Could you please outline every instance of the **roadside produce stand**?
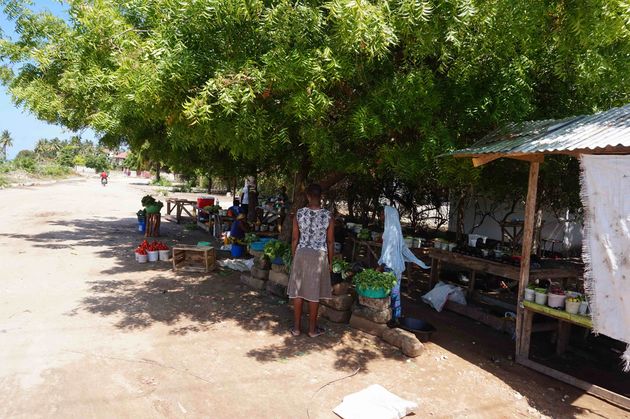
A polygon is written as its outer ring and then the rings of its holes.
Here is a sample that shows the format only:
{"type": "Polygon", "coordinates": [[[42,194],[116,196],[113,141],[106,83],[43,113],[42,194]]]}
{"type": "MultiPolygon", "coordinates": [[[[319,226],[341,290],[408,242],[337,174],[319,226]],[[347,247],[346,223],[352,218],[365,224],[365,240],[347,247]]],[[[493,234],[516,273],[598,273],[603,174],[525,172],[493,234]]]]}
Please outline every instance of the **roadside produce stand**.
{"type": "Polygon", "coordinates": [[[175,211],[175,217],[177,224],[181,223],[183,212],[193,219],[196,219],[197,213],[196,202],[191,200],[175,198],[168,198],[166,202],[167,209],[166,207],[167,216],[171,216],[174,209],[175,211]]]}
{"type": "MultiPolygon", "coordinates": [[[[525,292],[536,273],[530,269],[531,255],[534,237],[537,190],[540,164],[547,154],[566,154],[581,159],[595,155],[610,157],[630,154],[630,105],[597,114],[560,120],[535,121],[511,126],[491,134],[469,148],[455,151],[448,155],[460,158],[471,158],[474,166],[479,166],[500,158],[511,158],[529,162],[529,176],[522,239],[522,248],[519,273],[516,336],[516,361],[539,372],[575,386],[626,408],[630,408],[630,398],[559,371],[530,359],[530,341],[534,329],[532,325],[534,315],[541,315],[558,321],[558,336],[557,351],[562,352],[566,343],[571,325],[598,329],[598,325],[583,316],[577,316],[525,300],[525,292]]],[[[615,240],[621,237],[626,241],[623,249],[630,247],[626,236],[620,231],[615,240]]],[[[610,281],[605,277],[592,277],[591,282],[610,281]]],[[[479,269],[493,269],[495,265],[485,264],[479,269]]],[[[630,292],[630,285],[626,282],[625,291],[630,292]]],[[[622,205],[623,200],[617,200],[615,205],[622,205]]],[[[597,267],[601,260],[591,262],[597,267]]],[[[622,316],[623,312],[619,311],[617,316],[622,316]]],[[[607,310],[609,316],[614,314],[607,310]]]]}

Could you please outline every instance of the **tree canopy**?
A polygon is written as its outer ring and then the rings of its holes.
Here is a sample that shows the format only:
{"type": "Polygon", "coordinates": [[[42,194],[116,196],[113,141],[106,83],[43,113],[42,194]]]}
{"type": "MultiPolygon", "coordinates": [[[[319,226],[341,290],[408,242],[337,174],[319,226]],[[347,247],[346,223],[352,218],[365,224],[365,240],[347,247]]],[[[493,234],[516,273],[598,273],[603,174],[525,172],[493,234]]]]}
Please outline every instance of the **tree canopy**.
{"type": "Polygon", "coordinates": [[[68,1],[69,19],[31,12],[24,1],[4,0],[5,12],[15,22],[18,40],[4,39],[0,45],[3,78],[16,102],[42,119],[74,129],[89,127],[101,133],[106,144],[128,143],[134,150],[145,146],[169,165],[193,164],[219,171],[275,171],[333,182],[344,176],[398,180],[428,196],[440,188],[465,188],[476,183],[480,173],[467,162],[435,158],[441,153],[467,144],[504,122],[567,116],[604,109],[630,102],[630,10],[624,0],[596,0],[588,2],[525,0],[329,0],[124,0],[68,1]]]}

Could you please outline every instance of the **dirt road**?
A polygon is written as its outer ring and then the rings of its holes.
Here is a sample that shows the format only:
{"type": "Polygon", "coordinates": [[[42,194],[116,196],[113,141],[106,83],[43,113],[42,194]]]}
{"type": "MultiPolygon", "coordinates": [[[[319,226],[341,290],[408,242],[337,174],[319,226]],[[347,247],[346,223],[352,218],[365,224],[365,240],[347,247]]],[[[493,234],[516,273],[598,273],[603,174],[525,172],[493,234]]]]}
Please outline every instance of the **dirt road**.
{"type": "MultiPolygon", "coordinates": [[[[0,417],[112,418],[123,417],[301,418],[335,418],[332,410],[345,395],[375,383],[419,404],[417,417],[537,417],[543,415],[559,417],[627,417],[629,413],[516,365],[509,360],[509,346],[496,345],[493,340],[506,338],[470,322],[464,334],[454,325],[462,320],[445,313],[434,343],[427,344],[424,355],[410,360],[389,346],[345,326],[329,325],[328,335],[320,338],[291,338],[287,332],[290,316],[284,301],[251,291],[239,283],[238,275],[222,272],[211,276],[174,274],[167,264],[137,265],[131,250],[140,241],[134,214],[147,187],[134,185],[116,178],[104,189],[95,180],[0,191],[0,417]],[[356,375],[318,390],[325,384],[359,370],[356,375]]],[[[187,232],[182,226],[163,222],[164,239],[171,244],[177,241],[194,243],[204,237],[200,232],[187,232]]]]}

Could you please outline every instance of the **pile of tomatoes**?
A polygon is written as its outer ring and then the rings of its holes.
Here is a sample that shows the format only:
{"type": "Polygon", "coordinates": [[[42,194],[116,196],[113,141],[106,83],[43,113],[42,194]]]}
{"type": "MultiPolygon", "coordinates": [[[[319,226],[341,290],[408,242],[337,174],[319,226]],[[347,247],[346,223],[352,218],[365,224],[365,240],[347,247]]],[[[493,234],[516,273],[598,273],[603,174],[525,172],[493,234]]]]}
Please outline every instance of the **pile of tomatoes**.
{"type": "Polygon", "coordinates": [[[135,249],[135,253],[142,255],[147,255],[147,252],[154,251],[158,251],[169,250],[169,247],[165,243],[155,240],[150,243],[146,240],[145,240],[135,249]]]}

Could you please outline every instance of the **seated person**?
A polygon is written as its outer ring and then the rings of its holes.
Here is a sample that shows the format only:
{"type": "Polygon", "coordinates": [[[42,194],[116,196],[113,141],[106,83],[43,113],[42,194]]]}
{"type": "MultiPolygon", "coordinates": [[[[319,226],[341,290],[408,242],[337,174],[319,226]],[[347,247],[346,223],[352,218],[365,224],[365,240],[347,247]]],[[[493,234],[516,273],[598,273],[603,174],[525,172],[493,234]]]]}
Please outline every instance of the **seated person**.
{"type": "Polygon", "coordinates": [[[246,233],[249,232],[249,226],[247,223],[245,214],[239,214],[236,219],[232,224],[230,232],[230,237],[241,240],[245,238],[246,233]]]}
{"type": "Polygon", "coordinates": [[[238,200],[235,199],[232,206],[227,210],[227,216],[230,217],[235,218],[240,214],[242,213],[238,200]]]}

